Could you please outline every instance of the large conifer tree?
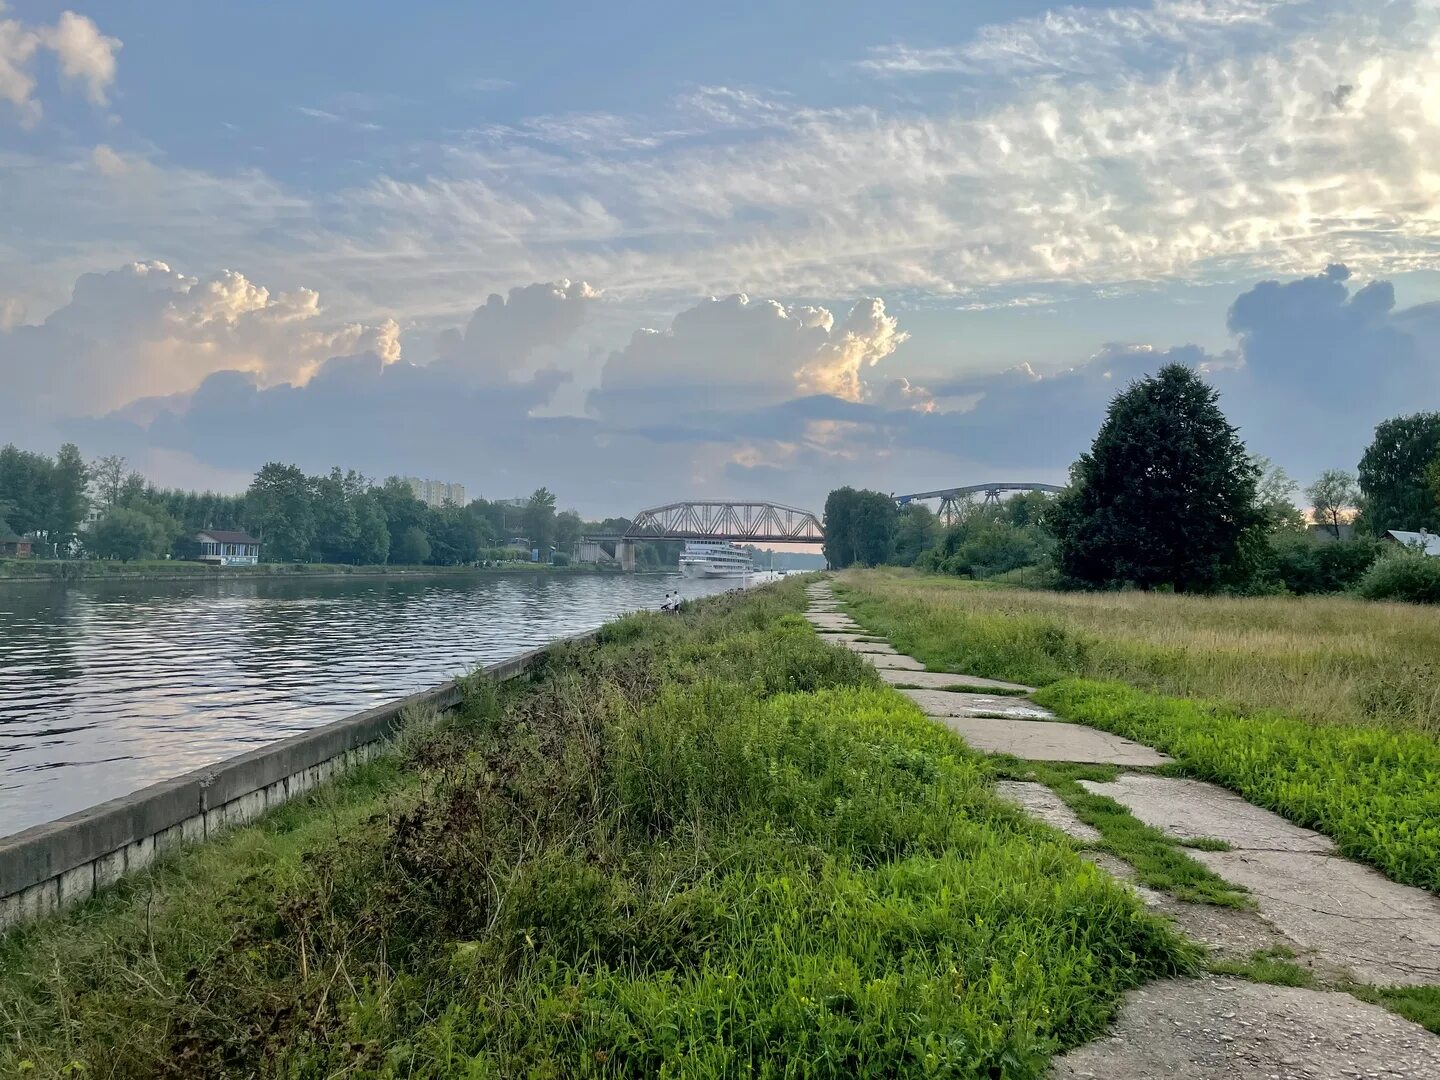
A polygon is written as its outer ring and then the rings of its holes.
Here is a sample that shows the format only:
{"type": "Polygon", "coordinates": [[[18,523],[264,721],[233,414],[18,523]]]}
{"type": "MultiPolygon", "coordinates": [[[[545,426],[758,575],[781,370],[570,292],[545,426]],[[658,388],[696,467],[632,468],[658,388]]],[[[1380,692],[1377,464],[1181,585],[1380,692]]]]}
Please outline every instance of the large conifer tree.
{"type": "Polygon", "coordinates": [[[1047,518],[1057,538],[1060,567],[1067,576],[1089,586],[1132,584],[1142,588],[1169,586],[1180,592],[1215,589],[1241,563],[1246,543],[1262,523],[1256,504],[1257,469],[1218,405],[1218,395],[1197,374],[1174,363],[1132,384],[1114,398],[1092,448],[1073,466],[1071,487],[1057,499],[1047,518]]]}

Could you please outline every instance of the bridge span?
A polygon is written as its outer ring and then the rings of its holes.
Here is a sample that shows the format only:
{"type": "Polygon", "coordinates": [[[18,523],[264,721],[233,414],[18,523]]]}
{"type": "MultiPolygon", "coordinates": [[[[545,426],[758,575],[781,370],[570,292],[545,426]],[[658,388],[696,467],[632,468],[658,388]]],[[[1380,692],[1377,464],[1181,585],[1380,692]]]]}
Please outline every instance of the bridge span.
{"type": "Polygon", "coordinates": [[[1057,494],[1065,489],[1051,484],[1020,482],[990,482],[909,494],[893,495],[897,504],[902,507],[912,502],[940,499],[939,515],[948,527],[958,515],[959,500],[981,494],[984,504],[999,504],[1003,492],[1038,491],[1057,494]]]}
{"type": "Polygon", "coordinates": [[[694,500],[671,503],[639,511],[623,534],[582,536],[579,554],[580,561],[605,561],[611,557],[627,569],[634,569],[634,544],[645,541],[719,540],[756,544],[824,543],[824,528],[817,515],[807,510],[771,502],[751,500],[694,500]],[[603,548],[603,544],[615,544],[615,556],[610,556],[603,548]]]}

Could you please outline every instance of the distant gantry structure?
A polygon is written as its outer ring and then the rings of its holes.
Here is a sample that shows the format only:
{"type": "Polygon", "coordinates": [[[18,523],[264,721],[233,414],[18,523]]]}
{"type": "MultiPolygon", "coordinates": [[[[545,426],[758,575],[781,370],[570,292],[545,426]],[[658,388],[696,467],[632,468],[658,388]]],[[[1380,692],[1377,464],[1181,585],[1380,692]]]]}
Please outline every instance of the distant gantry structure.
{"type": "Polygon", "coordinates": [[[634,543],[644,541],[722,540],[750,543],[824,543],[824,529],[816,514],[799,508],[763,501],[695,500],[668,504],[639,511],[623,534],[607,536],[587,535],[581,539],[580,561],[604,561],[611,558],[600,545],[607,543],[615,544],[614,559],[627,568],[634,568],[634,543]]]}
{"type": "Polygon", "coordinates": [[[992,482],[893,496],[897,504],[902,507],[912,502],[936,499],[940,500],[939,516],[948,527],[959,515],[958,503],[963,499],[980,495],[984,504],[999,504],[1003,492],[1036,491],[1055,493],[1063,491],[1062,487],[1050,484],[1015,482],[992,482]]]}

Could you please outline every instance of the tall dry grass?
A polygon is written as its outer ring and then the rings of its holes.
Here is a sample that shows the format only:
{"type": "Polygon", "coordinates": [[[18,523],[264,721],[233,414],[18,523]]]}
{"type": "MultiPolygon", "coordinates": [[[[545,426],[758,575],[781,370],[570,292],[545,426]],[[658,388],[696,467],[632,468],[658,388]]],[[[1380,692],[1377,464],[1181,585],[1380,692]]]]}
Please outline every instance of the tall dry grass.
{"type": "Polygon", "coordinates": [[[956,670],[1046,682],[1067,676],[1120,680],[1160,694],[1218,699],[1245,709],[1276,709],[1316,723],[1360,723],[1440,735],[1440,608],[1333,597],[1202,597],[1140,592],[1062,593],[994,587],[906,571],[846,571],[840,581],[870,625],[928,657],[941,657],[956,670]]]}

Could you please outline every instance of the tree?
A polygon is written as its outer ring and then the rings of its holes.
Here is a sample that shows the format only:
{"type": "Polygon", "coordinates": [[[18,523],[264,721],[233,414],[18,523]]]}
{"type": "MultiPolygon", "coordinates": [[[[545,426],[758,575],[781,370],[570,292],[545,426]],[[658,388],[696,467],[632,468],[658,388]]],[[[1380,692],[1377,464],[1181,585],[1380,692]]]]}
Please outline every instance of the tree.
{"type": "Polygon", "coordinates": [[[1243,560],[1246,542],[1264,523],[1256,504],[1257,469],[1220,409],[1216,392],[1185,366],[1170,363],[1154,375],[1134,382],[1113,399],[1092,448],[1073,465],[1070,487],[1056,499],[1045,521],[1057,538],[1060,567],[1071,578],[1091,586],[1131,583],[1143,588],[1170,586],[1180,592],[1213,590],[1243,560]]]}
{"type": "Polygon", "coordinates": [[[1363,455],[1358,470],[1358,482],[1363,496],[1360,521],[1371,535],[1380,536],[1390,530],[1421,530],[1440,531],[1440,506],[1426,482],[1426,472],[1440,454],[1440,413],[1431,412],[1393,418],[1376,426],[1374,439],[1363,455]]]}
{"type": "Polygon", "coordinates": [[[558,551],[568,554],[573,554],[582,536],[583,526],[579,514],[572,510],[559,513],[555,520],[555,545],[558,551]]]}
{"type": "Polygon", "coordinates": [[[399,541],[391,550],[391,561],[399,565],[418,565],[427,562],[431,555],[431,546],[424,530],[418,526],[412,524],[401,534],[399,541]]]}
{"type": "Polygon", "coordinates": [[[125,457],[118,455],[108,455],[96,459],[91,466],[91,474],[96,500],[101,507],[108,510],[120,503],[120,491],[128,470],[128,463],[125,457]]]}
{"type": "Polygon", "coordinates": [[[1354,476],[1344,470],[1332,469],[1323,472],[1318,479],[1306,488],[1306,494],[1311,503],[1313,518],[1317,523],[1330,525],[1336,539],[1340,538],[1341,515],[1357,504],[1361,495],[1354,476]]]}
{"type": "Polygon", "coordinates": [[[246,494],[245,515],[246,526],[262,540],[264,552],[276,561],[300,561],[308,559],[315,534],[315,519],[311,504],[310,482],[297,466],[271,462],[259,470],[246,494]]]}
{"type": "Polygon", "coordinates": [[[440,508],[429,512],[429,521],[426,531],[430,546],[429,561],[442,565],[464,565],[478,560],[481,549],[489,545],[491,538],[487,523],[474,515],[466,508],[447,503],[440,508]]]}
{"type": "Polygon", "coordinates": [[[126,560],[157,557],[165,552],[173,541],[179,526],[172,518],[156,516],[143,510],[116,505],[89,529],[87,546],[89,551],[98,557],[126,560]]]}
{"type": "Polygon", "coordinates": [[[353,561],[358,532],[358,525],[351,495],[357,484],[352,473],[350,484],[337,465],[326,475],[309,479],[309,501],[314,517],[313,552],[319,562],[346,563],[353,561]]]}
{"type": "Polygon", "coordinates": [[[372,493],[367,492],[354,502],[354,514],[356,526],[353,554],[357,563],[369,565],[384,564],[387,560],[391,546],[391,539],[385,514],[378,498],[372,493]]]}
{"type": "Polygon", "coordinates": [[[43,532],[51,512],[52,491],[50,485],[53,463],[48,456],[21,450],[13,445],[6,445],[0,452],[0,501],[10,508],[8,516],[11,527],[22,536],[43,532]]]}
{"type": "Polygon", "coordinates": [[[1251,455],[1251,461],[1258,473],[1256,504],[1265,520],[1270,532],[1291,531],[1298,532],[1304,529],[1305,519],[1299,508],[1294,505],[1293,497],[1299,486],[1282,468],[1261,455],[1251,455]]]}
{"type": "Polygon", "coordinates": [[[931,510],[921,503],[913,502],[898,510],[895,533],[894,548],[895,561],[901,565],[913,565],[920,555],[934,546],[939,538],[941,531],[939,520],[931,510]]]}
{"type": "Polygon", "coordinates": [[[66,442],[56,455],[50,479],[51,494],[49,512],[44,529],[57,554],[67,554],[88,512],[87,490],[89,479],[88,469],[75,444],[66,442]]]}
{"type": "Polygon", "coordinates": [[[893,499],[884,493],[844,487],[831,492],[827,499],[824,513],[826,558],[832,567],[841,568],[855,564],[874,566],[887,560],[893,550],[897,520],[897,511],[893,499]]]}
{"type": "Polygon", "coordinates": [[[531,495],[526,505],[524,516],[524,526],[531,545],[539,550],[542,561],[548,561],[548,555],[555,537],[555,515],[556,498],[547,488],[541,487],[531,495]]]}
{"type": "Polygon", "coordinates": [[[419,528],[423,531],[428,519],[428,509],[423,502],[415,497],[408,483],[397,476],[388,477],[380,488],[371,489],[385,515],[390,536],[391,561],[399,561],[395,554],[405,533],[412,528],[419,528]]]}

